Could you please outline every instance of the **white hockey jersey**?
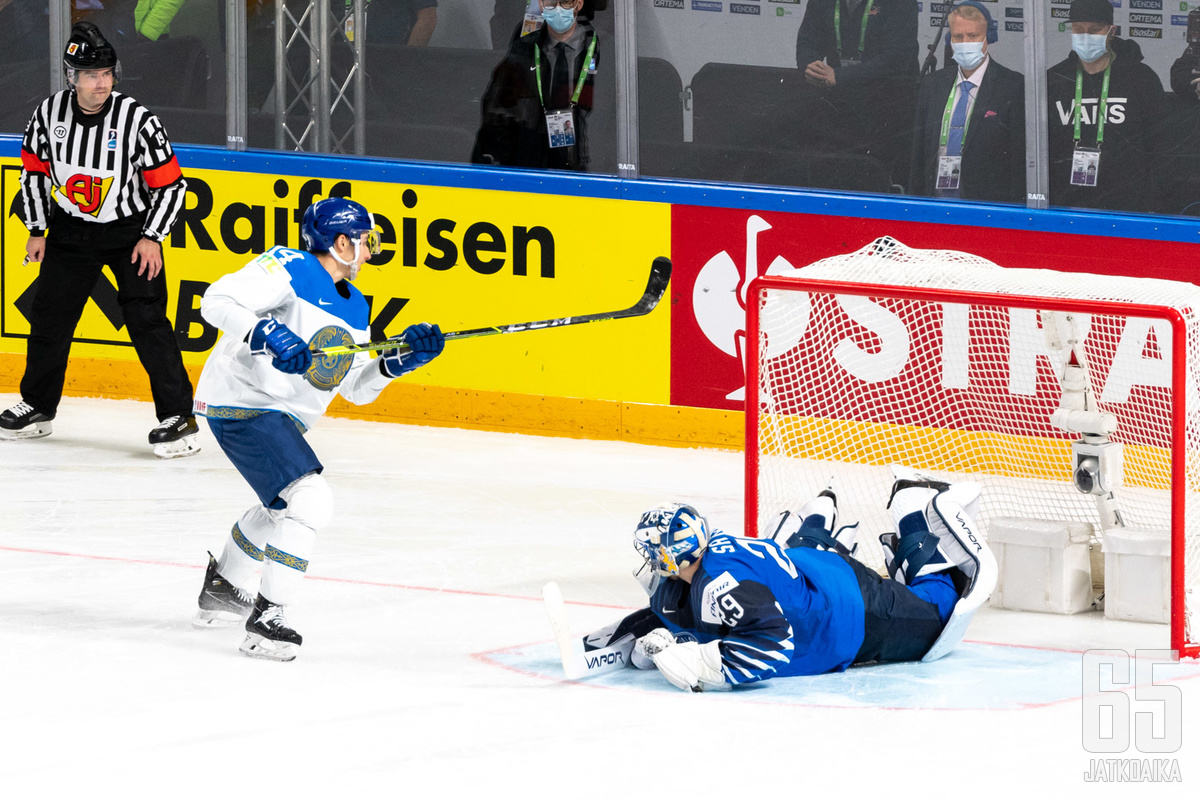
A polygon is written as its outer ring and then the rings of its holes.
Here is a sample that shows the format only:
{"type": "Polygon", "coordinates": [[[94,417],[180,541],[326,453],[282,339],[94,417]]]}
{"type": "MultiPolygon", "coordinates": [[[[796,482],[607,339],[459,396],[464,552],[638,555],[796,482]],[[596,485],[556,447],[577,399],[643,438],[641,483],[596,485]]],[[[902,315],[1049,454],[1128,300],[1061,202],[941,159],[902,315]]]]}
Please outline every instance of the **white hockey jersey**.
{"type": "Polygon", "coordinates": [[[315,358],[305,374],[287,374],[273,367],[270,355],[252,355],[247,337],[259,320],[271,316],[314,347],[324,347],[364,341],[369,337],[369,306],[361,293],[347,281],[336,284],[313,254],[276,246],[249,262],[246,266],[215,281],[204,294],[200,308],[203,318],[224,332],[205,364],[195,394],[195,413],[212,418],[231,419],[247,418],[265,409],[287,412],[306,430],[323,414],[337,392],[357,405],[373,402],[392,379],[380,372],[376,359],[365,353],[315,358]]]}

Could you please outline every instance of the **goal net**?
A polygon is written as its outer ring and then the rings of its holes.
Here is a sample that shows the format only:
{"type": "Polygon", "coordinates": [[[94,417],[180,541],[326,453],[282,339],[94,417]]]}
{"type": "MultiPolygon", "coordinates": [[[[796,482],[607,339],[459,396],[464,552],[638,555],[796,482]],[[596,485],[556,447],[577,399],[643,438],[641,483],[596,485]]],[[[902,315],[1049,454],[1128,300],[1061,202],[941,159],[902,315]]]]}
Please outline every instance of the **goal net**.
{"type": "Polygon", "coordinates": [[[1200,655],[1194,623],[1200,623],[1200,435],[1194,374],[1200,362],[1200,287],[1182,282],[1004,268],[967,253],[911,249],[885,236],[853,254],[834,257],[786,273],[756,279],[747,298],[746,535],[753,536],[781,510],[797,508],[830,484],[838,495],[841,522],[859,521],[859,558],[883,571],[878,534],[893,527],[886,506],[896,465],[942,480],[975,480],[984,486],[978,522],[986,537],[989,522],[1002,518],[1090,523],[1099,542],[1109,530],[1170,539],[1171,646],[1185,655],[1200,655]],[[1091,480],[1093,495],[1076,487],[1091,480]]]}

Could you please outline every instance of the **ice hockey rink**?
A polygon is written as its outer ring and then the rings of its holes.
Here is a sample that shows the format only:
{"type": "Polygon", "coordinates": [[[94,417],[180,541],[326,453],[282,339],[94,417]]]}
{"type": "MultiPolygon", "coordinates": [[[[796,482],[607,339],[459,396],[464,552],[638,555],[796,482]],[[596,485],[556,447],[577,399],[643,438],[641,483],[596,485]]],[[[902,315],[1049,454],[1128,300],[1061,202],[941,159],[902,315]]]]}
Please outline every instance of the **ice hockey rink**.
{"type": "MultiPolygon", "coordinates": [[[[983,609],[961,647],[940,663],[856,668],[839,675],[782,679],[719,694],[684,694],[653,672],[623,671],[575,683],[563,676],[540,595],[544,582],[561,584],[573,632],[583,635],[644,604],[630,535],[640,512],[666,499],[692,502],[720,529],[741,528],[742,454],[325,418],[309,435],[335,493],[337,518],[319,537],[302,598],[287,615],[306,640],[295,663],[272,663],[241,656],[239,629],[195,630],[190,624],[209,549],[216,551],[253,496],[202,426],[202,453],[192,458],[158,461],[144,440],[155,419],[146,402],[67,398],[47,439],[0,444],[0,796],[13,799],[108,795],[132,798],[509,796],[514,797],[949,797],[1196,796],[1200,774],[1200,663],[1158,668],[1154,676],[1182,694],[1183,748],[1170,754],[1091,754],[1083,748],[1082,651],[1091,647],[1166,648],[1167,626],[1111,622],[1096,613],[1065,617],[983,609]],[[1182,783],[1094,784],[1083,780],[1093,758],[1177,759],[1182,783]]],[[[1133,711],[1151,711],[1163,705],[1136,700],[1133,711]]],[[[19,398],[0,394],[0,408],[19,398]]]]}

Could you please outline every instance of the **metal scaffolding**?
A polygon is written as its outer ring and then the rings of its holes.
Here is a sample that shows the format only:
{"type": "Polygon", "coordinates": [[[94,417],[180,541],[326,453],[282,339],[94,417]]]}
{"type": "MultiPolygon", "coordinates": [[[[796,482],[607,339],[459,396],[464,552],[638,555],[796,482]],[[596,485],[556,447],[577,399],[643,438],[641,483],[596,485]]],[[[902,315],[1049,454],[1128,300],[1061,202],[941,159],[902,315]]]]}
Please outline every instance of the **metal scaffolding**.
{"type": "Polygon", "coordinates": [[[324,153],[365,154],[365,0],[275,0],[275,67],[274,96],[276,149],[324,153]]]}

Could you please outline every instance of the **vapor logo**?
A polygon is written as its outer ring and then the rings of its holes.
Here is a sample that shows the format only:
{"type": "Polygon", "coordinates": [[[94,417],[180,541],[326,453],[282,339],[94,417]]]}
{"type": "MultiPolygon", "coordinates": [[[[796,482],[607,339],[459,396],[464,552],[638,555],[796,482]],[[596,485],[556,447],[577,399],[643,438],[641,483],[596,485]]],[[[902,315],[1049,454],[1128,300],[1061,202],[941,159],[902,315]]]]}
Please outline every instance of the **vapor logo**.
{"type": "Polygon", "coordinates": [[[112,183],[112,177],[104,178],[80,174],[76,174],[67,179],[62,186],[58,187],[58,191],[72,204],[85,214],[97,216],[112,183]]]}
{"type": "MultiPolygon", "coordinates": [[[[759,234],[773,227],[761,217],[753,214],[746,222],[746,241],[744,267],[740,268],[728,251],[723,251],[709,259],[699,272],[693,291],[693,310],[698,324],[705,337],[720,350],[745,362],[745,339],[746,299],[750,281],[761,274],[777,275],[789,272],[795,268],[784,256],[777,256],[765,271],[760,273],[757,240],[759,234]]],[[[798,337],[793,341],[769,341],[767,357],[773,357],[791,349],[799,342],[798,337]]],[[[743,385],[725,397],[738,402],[745,399],[745,389],[743,385]]]]}
{"type": "MultiPolygon", "coordinates": [[[[333,391],[342,383],[353,362],[355,354],[343,354],[314,358],[305,376],[306,380],[316,388],[327,391],[333,391]]],[[[310,347],[320,348],[353,344],[354,340],[346,330],[336,326],[325,326],[310,340],[310,347]]]]}

